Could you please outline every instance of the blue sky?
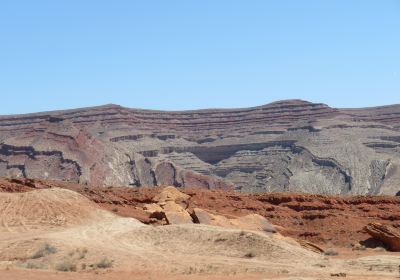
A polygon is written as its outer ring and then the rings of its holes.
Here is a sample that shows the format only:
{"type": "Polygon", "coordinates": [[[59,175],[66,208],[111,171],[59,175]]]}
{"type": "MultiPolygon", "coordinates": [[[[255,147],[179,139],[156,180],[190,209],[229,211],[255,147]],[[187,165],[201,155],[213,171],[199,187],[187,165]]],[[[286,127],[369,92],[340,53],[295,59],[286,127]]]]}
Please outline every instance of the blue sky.
{"type": "Polygon", "coordinates": [[[21,113],[115,103],[123,106],[170,110],[215,107],[244,107],[264,104],[275,100],[296,98],[325,103],[337,107],[356,107],[400,103],[400,0],[337,0],[333,1],[295,0],[206,0],[198,1],[190,0],[108,1],[76,0],[43,1],[1,0],[0,5],[0,80],[1,114],[21,113]]]}

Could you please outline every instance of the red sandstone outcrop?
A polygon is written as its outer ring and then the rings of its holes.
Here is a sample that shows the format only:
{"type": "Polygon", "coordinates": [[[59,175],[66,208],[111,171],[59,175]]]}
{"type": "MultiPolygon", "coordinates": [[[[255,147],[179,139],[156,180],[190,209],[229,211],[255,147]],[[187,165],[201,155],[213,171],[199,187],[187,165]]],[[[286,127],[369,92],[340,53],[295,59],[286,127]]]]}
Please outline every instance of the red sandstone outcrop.
{"type": "Polygon", "coordinates": [[[395,228],[385,225],[378,223],[370,223],[364,228],[366,232],[372,236],[373,238],[378,240],[387,245],[390,249],[390,250],[398,252],[400,251],[400,232],[395,229],[395,228]]]}

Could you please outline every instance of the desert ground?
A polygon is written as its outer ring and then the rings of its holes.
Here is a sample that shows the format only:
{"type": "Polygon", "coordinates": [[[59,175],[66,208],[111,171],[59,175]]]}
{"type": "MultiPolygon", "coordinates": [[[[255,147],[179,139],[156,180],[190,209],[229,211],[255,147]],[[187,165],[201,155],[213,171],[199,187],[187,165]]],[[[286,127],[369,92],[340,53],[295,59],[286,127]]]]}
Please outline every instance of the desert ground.
{"type": "MultiPolygon", "coordinates": [[[[65,188],[53,187],[22,190],[18,192],[3,190],[0,195],[0,279],[288,279],[395,279],[399,277],[400,253],[389,252],[383,248],[365,248],[356,250],[340,246],[332,247],[324,252],[312,250],[297,239],[278,233],[283,228],[277,225],[278,232],[270,232],[259,230],[250,230],[252,225],[231,223],[237,226],[219,226],[193,223],[161,224],[146,224],[132,217],[122,217],[117,210],[107,210],[94,201],[75,191],[65,188]]],[[[184,197],[187,195],[174,190],[172,196],[161,189],[157,199],[164,199],[162,205],[175,205],[176,195],[184,197]]],[[[224,218],[219,220],[213,216],[214,221],[232,221],[233,217],[224,218]]],[[[167,218],[171,212],[166,211],[167,218]]]]}

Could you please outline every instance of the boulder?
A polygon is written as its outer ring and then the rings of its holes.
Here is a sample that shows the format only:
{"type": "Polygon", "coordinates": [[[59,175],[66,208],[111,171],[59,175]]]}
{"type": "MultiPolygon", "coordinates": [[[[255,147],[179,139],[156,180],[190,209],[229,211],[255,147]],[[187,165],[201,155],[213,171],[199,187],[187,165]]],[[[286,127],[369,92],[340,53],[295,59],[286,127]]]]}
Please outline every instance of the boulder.
{"type": "Polygon", "coordinates": [[[376,239],[387,245],[391,251],[394,251],[399,252],[400,250],[400,234],[395,228],[378,223],[371,223],[364,227],[364,230],[375,239],[376,239]]]}
{"type": "Polygon", "coordinates": [[[168,224],[182,224],[193,223],[192,218],[188,212],[180,205],[173,201],[168,201],[163,203],[162,204],[162,208],[166,218],[168,224]]]}
{"type": "Polygon", "coordinates": [[[248,230],[261,231],[271,233],[277,232],[273,225],[269,223],[267,219],[257,214],[251,214],[241,217],[229,219],[229,218],[219,215],[213,214],[205,210],[198,208],[193,208],[193,214],[198,223],[203,224],[219,226],[224,227],[241,229],[248,230]]]}
{"type": "Polygon", "coordinates": [[[218,226],[225,227],[232,227],[231,222],[230,224],[229,219],[223,216],[213,214],[205,210],[198,208],[194,208],[193,211],[193,215],[196,222],[202,224],[218,226]]]}
{"type": "Polygon", "coordinates": [[[238,228],[242,228],[252,230],[262,231],[272,233],[276,233],[277,231],[271,223],[269,223],[267,219],[262,216],[258,214],[251,214],[235,219],[231,220],[232,224],[238,227],[238,228]]]}
{"type": "Polygon", "coordinates": [[[184,208],[180,205],[173,201],[168,201],[160,204],[160,208],[162,208],[162,210],[166,212],[166,211],[171,212],[186,212],[185,208],[184,208]]]}
{"type": "Polygon", "coordinates": [[[143,210],[146,212],[151,214],[157,212],[162,212],[163,210],[158,204],[152,203],[150,204],[146,204],[143,206],[143,210]]]}
{"type": "Polygon", "coordinates": [[[323,248],[311,242],[303,240],[298,240],[298,242],[302,247],[315,252],[318,253],[323,253],[326,251],[323,248]]]}
{"type": "Polygon", "coordinates": [[[190,197],[190,196],[179,191],[179,190],[172,186],[168,186],[170,187],[165,187],[162,191],[153,198],[153,202],[154,201],[158,204],[169,201],[187,201],[190,197]]]}
{"type": "Polygon", "coordinates": [[[150,213],[152,218],[159,219],[159,220],[164,219],[166,220],[167,224],[182,224],[193,223],[192,218],[185,208],[180,205],[175,201],[183,202],[187,201],[191,197],[181,192],[174,187],[166,187],[157,195],[152,199],[157,203],[146,204],[142,207],[146,212],[150,213]]]}
{"type": "Polygon", "coordinates": [[[168,224],[188,224],[193,223],[192,218],[188,212],[184,210],[179,212],[171,211],[165,211],[165,216],[168,224]]]}

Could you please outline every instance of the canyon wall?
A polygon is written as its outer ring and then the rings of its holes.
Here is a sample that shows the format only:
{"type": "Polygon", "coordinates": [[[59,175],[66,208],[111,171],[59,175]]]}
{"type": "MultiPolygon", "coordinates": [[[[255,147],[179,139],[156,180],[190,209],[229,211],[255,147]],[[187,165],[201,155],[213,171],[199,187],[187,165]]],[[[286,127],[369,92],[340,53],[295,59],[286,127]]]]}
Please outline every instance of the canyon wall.
{"type": "Polygon", "coordinates": [[[173,185],[179,187],[225,188],[246,192],[300,192],[324,194],[381,194],[396,195],[400,188],[397,183],[400,177],[400,105],[360,109],[335,109],[326,105],[297,100],[286,100],[257,107],[242,109],[217,109],[173,112],[133,109],[112,105],[71,110],[8,116],[0,116],[0,176],[59,180],[96,186],[117,185],[129,185],[133,187],[173,185]]]}

